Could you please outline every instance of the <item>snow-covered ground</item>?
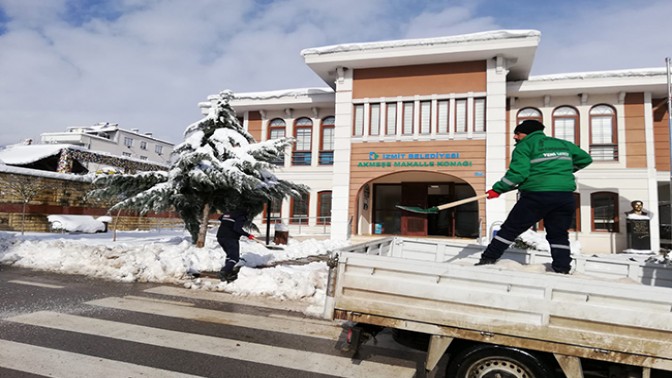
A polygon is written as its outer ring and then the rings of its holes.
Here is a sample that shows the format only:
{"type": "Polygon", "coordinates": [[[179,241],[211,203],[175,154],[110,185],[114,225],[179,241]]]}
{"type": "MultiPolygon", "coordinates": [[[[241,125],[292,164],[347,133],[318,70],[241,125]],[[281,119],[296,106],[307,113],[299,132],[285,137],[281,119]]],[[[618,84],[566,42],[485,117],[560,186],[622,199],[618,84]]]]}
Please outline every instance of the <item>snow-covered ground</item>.
{"type": "Polygon", "coordinates": [[[28,233],[0,232],[0,264],[68,274],[78,274],[116,281],[170,283],[198,290],[220,291],[243,296],[248,295],[265,296],[277,299],[304,302],[308,314],[322,314],[328,270],[326,262],[317,262],[301,265],[279,265],[269,268],[259,269],[255,267],[317,255],[324,255],[330,250],[345,246],[350,243],[326,240],[307,239],[301,242],[291,238],[284,250],[269,250],[263,244],[241,239],[241,256],[245,261],[245,265],[240,271],[238,280],[228,284],[210,279],[192,279],[186,272],[203,271],[219,271],[225,260],[226,255],[216,241],[213,231],[209,234],[204,248],[196,248],[191,242],[188,233],[181,231],[164,231],[119,231],[114,242],[111,233],[83,234],[53,233],[28,233]]]}
{"type": "MultiPolygon", "coordinates": [[[[309,256],[324,255],[329,251],[349,245],[349,241],[318,240],[310,237],[302,241],[292,238],[281,250],[267,249],[263,244],[248,240],[241,240],[241,256],[245,261],[245,266],[240,271],[238,280],[228,284],[212,279],[192,279],[188,272],[220,271],[226,256],[216,240],[214,231],[209,232],[205,248],[196,248],[185,231],[165,230],[161,231],[117,231],[116,241],[112,240],[112,233],[28,233],[0,232],[0,264],[22,267],[65,274],[78,274],[115,281],[169,283],[196,290],[220,291],[240,296],[259,296],[295,302],[303,305],[305,314],[319,316],[323,313],[326,291],[328,268],[325,261],[303,264],[277,264],[278,262],[301,259],[309,256]],[[275,266],[261,269],[256,267],[275,266]]],[[[548,244],[542,235],[528,230],[520,236],[529,246],[542,251],[549,251],[548,244]]],[[[502,268],[544,272],[544,266],[532,267],[512,266],[510,261],[501,260],[496,266],[502,268]]],[[[609,258],[644,260],[652,256],[618,254],[609,258]]],[[[572,254],[586,254],[577,241],[572,241],[572,254]]]]}

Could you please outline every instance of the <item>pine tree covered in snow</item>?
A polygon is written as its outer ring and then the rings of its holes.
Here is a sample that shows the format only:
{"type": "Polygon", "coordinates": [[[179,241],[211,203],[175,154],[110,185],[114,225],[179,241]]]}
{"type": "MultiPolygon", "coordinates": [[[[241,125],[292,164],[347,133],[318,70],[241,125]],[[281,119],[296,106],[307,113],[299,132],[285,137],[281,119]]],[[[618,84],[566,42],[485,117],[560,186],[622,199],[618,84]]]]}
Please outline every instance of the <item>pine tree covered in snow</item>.
{"type": "Polygon", "coordinates": [[[90,194],[94,197],[106,197],[117,196],[122,200],[112,207],[110,212],[121,208],[135,210],[145,213],[152,211],[158,212],[174,208],[183,220],[195,243],[201,247],[205,239],[207,221],[213,212],[239,209],[247,211],[250,219],[261,212],[268,200],[280,200],[289,196],[299,197],[309,190],[306,186],[279,179],[273,172],[275,160],[282,159],[284,149],[293,143],[292,138],[282,138],[256,143],[251,135],[243,129],[229,103],[233,93],[224,90],[216,104],[205,118],[187,127],[185,131],[185,141],[175,148],[173,162],[168,172],[143,172],[131,175],[100,176],[93,182],[97,189],[90,194]]]}

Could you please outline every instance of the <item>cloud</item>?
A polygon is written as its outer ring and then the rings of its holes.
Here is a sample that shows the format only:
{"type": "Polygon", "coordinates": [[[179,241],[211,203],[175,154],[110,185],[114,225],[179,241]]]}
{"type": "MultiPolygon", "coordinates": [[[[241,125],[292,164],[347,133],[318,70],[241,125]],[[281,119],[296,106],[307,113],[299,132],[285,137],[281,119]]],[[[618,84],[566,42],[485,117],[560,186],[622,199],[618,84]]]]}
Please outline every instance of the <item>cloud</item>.
{"type": "Polygon", "coordinates": [[[128,0],[110,1],[88,0],[0,0],[0,109],[0,145],[15,143],[27,138],[37,139],[42,132],[63,131],[69,126],[114,122],[127,129],[136,128],[162,139],[180,143],[185,127],[202,117],[196,104],[224,89],[240,92],[319,86],[327,86],[304,63],[299,53],[302,49],[333,44],[442,36],[498,29],[536,29],[542,31],[542,40],[533,69],[534,74],[662,66],[665,53],[672,54],[669,24],[664,16],[672,13],[672,4],[662,0],[632,5],[630,1],[556,2],[541,5],[528,1],[501,2],[490,0],[438,2],[427,0],[353,0],[331,1],[297,0],[128,0]]]}

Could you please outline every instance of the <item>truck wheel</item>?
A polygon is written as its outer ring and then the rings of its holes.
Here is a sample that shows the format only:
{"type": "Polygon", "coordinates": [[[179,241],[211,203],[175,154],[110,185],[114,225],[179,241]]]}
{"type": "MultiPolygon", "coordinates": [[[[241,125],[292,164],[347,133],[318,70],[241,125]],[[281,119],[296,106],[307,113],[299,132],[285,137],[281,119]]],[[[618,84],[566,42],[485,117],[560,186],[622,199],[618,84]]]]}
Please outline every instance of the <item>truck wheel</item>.
{"type": "Polygon", "coordinates": [[[553,377],[554,374],[545,363],[529,353],[520,349],[489,345],[476,345],[463,351],[453,358],[447,368],[447,377],[462,378],[545,378],[553,377]]]}

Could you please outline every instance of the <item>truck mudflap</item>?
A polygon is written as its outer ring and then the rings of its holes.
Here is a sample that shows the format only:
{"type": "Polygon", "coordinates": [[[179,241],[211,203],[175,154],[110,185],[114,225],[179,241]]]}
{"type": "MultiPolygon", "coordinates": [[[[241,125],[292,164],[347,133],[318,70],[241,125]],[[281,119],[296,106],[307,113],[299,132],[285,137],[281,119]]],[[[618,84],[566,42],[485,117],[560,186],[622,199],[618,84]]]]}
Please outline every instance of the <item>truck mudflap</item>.
{"type": "Polygon", "coordinates": [[[358,355],[360,346],[372,339],[375,345],[377,342],[376,337],[378,333],[384,329],[383,327],[370,324],[350,324],[345,327],[347,334],[345,342],[341,348],[341,353],[346,353],[354,357],[358,355]]]}

